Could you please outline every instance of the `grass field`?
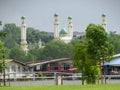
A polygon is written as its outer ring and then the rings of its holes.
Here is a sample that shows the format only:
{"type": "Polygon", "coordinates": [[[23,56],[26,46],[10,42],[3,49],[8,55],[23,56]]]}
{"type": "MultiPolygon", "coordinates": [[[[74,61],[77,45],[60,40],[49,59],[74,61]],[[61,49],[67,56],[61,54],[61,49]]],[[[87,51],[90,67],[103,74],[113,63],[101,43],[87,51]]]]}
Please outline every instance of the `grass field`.
{"type": "Polygon", "coordinates": [[[120,90],[120,84],[107,84],[105,85],[82,85],[68,86],[31,86],[17,87],[0,87],[0,90],[120,90]]]}

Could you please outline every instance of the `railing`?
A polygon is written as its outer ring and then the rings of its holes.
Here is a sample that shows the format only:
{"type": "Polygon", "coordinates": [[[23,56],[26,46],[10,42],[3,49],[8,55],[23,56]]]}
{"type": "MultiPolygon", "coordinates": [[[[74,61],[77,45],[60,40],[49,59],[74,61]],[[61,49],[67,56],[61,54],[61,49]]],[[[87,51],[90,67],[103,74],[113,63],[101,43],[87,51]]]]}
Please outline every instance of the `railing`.
{"type": "Polygon", "coordinates": [[[120,75],[105,75],[106,78],[111,79],[120,79],[120,75]]]}
{"type": "MultiPolygon", "coordinates": [[[[55,85],[59,84],[58,81],[59,78],[55,77],[57,76],[53,76],[51,77],[28,77],[14,78],[16,77],[10,78],[6,78],[6,81],[7,85],[12,86],[32,86],[47,85],[55,85]]],[[[63,84],[61,85],[81,85],[82,83],[81,78],[83,77],[79,76],[61,76],[62,81],[59,82],[63,84]]],[[[105,75],[107,76],[103,78],[106,78],[107,83],[119,83],[120,85],[120,75],[105,75]]],[[[1,81],[4,79],[0,79],[1,81]]]]}

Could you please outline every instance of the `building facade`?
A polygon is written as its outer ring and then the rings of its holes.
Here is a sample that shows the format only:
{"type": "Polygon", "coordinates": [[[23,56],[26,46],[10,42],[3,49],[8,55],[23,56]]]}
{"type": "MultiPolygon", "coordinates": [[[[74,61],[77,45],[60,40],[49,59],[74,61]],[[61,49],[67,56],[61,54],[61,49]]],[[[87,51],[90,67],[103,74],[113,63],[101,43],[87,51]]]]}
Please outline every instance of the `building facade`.
{"type": "Polygon", "coordinates": [[[53,73],[51,74],[57,73],[61,73],[68,74],[66,73],[72,74],[76,72],[76,70],[73,66],[73,63],[71,59],[69,58],[60,58],[58,59],[51,60],[45,61],[41,61],[37,63],[31,63],[27,64],[31,67],[34,67],[34,72],[37,73],[41,72],[42,73],[50,74],[53,73]]]}

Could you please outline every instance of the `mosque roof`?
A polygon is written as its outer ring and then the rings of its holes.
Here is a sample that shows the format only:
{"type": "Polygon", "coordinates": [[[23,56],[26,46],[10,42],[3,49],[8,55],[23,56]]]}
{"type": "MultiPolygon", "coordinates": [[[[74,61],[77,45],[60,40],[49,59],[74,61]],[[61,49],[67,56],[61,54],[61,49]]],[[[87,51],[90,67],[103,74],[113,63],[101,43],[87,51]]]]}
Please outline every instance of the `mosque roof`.
{"type": "Polygon", "coordinates": [[[59,33],[60,34],[68,34],[67,30],[64,28],[62,28],[59,33]]]}

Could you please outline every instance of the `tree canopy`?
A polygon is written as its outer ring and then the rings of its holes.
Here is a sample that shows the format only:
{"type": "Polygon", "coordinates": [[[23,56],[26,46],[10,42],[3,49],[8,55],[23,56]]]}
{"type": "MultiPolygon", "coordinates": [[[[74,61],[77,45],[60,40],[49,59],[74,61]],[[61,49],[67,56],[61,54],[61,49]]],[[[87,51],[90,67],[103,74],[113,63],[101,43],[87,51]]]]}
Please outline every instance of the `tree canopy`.
{"type": "Polygon", "coordinates": [[[82,72],[86,78],[85,78],[88,84],[91,83],[96,83],[96,79],[99,77],[95,77],[100,75],[100,70],[101,70],[99,66],[98,68],[98,64],[100,67],[102,62],[103,63],[106,61],[110,60],[110,59],[113,55],[113,47],[109,42],[108,36],[105,30],[101,25],[89,24],[87,28],[86,29],[86,40],[83,45],[84,45],[86,46],[78,45],[80,46],[76,46],[74,53],[75,53],[74,58],[74,63],[78,66],[76,67],[81,67],[79,66],[83,65],[83,68],[77,68],[84,71],[82,71],[82,72]],[[77,63],[77,62],[81,62],[82,63],[77,63]],[[82,49],[83,47],[83,51],[82,49]],[[84,66],[83,64],[84,62],[84,66]]]}
{"type": "Polygon", "coordinates": [[[53,59],[60,58],[71,57],[72,51],[72,46],[68,44],[66,44],[62,41],[57,39],[55,39],[53,40],[47,44],[46,45],[44,49],[43,48],[43,53],[45,54],[43,54],[46,59],[53,59]],[[46,56],[47,56],[48,57],[46,57],[46,56]]]}

